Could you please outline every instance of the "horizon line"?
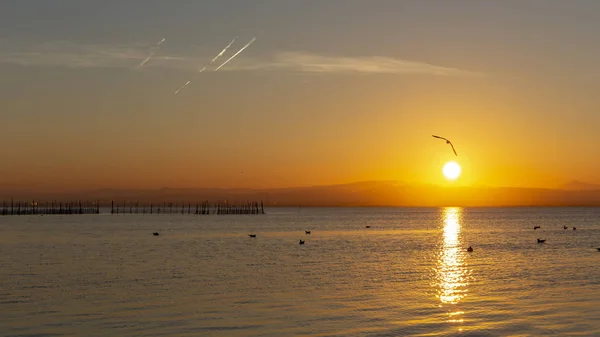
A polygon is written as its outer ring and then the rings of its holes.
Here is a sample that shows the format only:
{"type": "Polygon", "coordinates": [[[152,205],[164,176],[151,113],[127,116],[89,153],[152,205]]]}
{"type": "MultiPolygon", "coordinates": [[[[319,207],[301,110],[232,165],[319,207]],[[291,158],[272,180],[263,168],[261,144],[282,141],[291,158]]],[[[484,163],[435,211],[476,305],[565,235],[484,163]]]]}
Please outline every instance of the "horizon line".
{"type": "MultiPolygon", "coordinates": [[[[576,180],[571,180],[558,186],[550,187],[532,187],[512,185],[500,185],[478,184],[462,185],[464,184],[451,185],[447,185],[417,182],[408,182],[397,180],[389,180],[368,180],[329,184],[316,184],[294,185],[271,187],[221,187],[215,186],[193,187],[172,187],[168,186],[143,188],[145,187],[108,187],[86,188],[75,188],[67,190],[61,190],[53,188],[44,188],[35,193],[85,193],[107,191],[134,191],[139,192],[169,190],[219,190],[230,191],[235,190],[258,191],[270,190],[315,188],[344,186],[362,184],[378,184],[385,183],[402,187],[423,187],[449,189],[458,188],[462,189],[467,188],[484,189],[527,189],[544,190],[567,191],[600,191],[600,184],[594,183],[589,183],[576,180]],[[568,188],[568,185],[574,183],[584,185],[588,188],[568,188]]],[[[0,189],[9,190],[13,190],[10,192],[32,192],[37,189],[29,187],[4,187],[0,186],[0,189]]]]}

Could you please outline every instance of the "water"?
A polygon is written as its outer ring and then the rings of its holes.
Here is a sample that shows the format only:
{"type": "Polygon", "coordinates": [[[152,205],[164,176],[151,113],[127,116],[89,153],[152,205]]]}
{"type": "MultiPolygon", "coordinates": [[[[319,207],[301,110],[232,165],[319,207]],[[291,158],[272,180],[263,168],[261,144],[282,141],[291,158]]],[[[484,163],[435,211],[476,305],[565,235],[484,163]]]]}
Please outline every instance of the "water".
{"type": "Polygon", "coordinates": [[[424,336],[600,336],[600,251],[600,208],[405,209],[401,208],[272,208],[267,215],[194,216],[190,215],[104,215],[0,217],[0,335],[8,336],[424,336]],[[470,244],[475,249],[471,254],[465,250],[470,244]],[[545,244],[537,244],[537,238],[547,239],[545,244]]]}

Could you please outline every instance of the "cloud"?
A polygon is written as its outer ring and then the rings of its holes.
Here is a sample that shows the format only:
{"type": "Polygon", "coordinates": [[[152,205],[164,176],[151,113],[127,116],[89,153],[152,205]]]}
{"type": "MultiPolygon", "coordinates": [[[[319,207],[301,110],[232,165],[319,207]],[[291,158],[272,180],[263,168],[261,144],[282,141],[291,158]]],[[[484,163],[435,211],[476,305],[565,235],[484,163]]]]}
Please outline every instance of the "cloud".
{"type": "Polygon", "coordinates": [[[352,73],[375,74],[423,74],[443,76],[481,76],[484,74],[453,68],[433,65],[427,63],[404,60],[395,58],[378,56],[358,57],[351,57],[329,56],[305,52],[282,52],[274,55],[271,59],[261,60],[240,60],[236,65],[232,65],[229,70],[282,70],[302,72],[331,73],[352,73]]]}
{"type": "MultiPolygon", "coordinates": [[[[138,65],[148,57],[149,46],[140,46],[76,44],[63,41],[34,45],[20,44],[5,40],[0,40],[0,63],[10,63],[25,66],[51,66],[73,68],[116,68],[146,69],[156,67],[164,67],[182,71],[197,72],[198,68],[207,65],[213,56],[210,50],[201,50],[202,55],[193,57],[180,55],[168,54],[168,48],[162,49],[142,68],[138,65]]],[[[480,73],[426,63],[382,56],[371,56],[353,57],[325,55],[307,52],[277,52],[272,54],[251,58],[247,55],[242,55],[221,69],[221,71],[265,71],[322,73],[389,74],[417,74],[441,76],[484,76],[480,73]]]]}
{"type": "MultiPolygon", "coordinates": [[[[135,68],[142,61],[148,57],[149,47],[145,46],[104,45],[82,44],[75,44],[70,42],[62,41],[32,45],[4,41],[0,40],[0,63],[10,63],[25,66],[50,66],[72,68],[135,68]]],[[[181,66],[181,61],[187,58],[175,56],[155,55],[149,63],[157,65],[181,66]]]]}
{"type": "Polygon", "coordinates": [[[102,67],[118,67],[130,60],[133,60],[140,56],[135,50],[114,46],[76,45],[68,42],[59,41],[59,42],[48,43],[32,46],[28,45],[4,43],[0,43],[0,62],[18,64],[24,66],[57,66],[77,68],[102,67]]]}

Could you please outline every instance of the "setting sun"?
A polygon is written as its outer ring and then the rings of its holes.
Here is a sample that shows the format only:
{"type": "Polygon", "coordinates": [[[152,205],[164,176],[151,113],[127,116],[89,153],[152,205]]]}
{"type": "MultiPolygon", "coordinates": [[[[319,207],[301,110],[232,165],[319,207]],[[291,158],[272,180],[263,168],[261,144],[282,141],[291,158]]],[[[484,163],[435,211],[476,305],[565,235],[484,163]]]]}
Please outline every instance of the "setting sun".
{"type": "Polygon", "coordinates": [[[446,163],[443,168],[443,173],[445,177],[449,180],[454,180],[456,179],[460,176],[461,172],[461,168],[459,164],[453,161],[449,161],[451,162],[446,163]]]}

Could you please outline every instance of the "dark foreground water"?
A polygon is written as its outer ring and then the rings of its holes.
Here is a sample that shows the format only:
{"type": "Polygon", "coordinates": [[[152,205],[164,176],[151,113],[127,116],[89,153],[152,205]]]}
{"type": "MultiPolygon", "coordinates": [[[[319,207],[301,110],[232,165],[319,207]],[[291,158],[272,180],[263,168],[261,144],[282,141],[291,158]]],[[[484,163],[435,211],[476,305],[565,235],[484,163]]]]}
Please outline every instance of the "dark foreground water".
{"type": "Polygon", "coordinates": [[[419,336],[600,336],[600,251],[600,208],[397,209],[393,208],[302,209],[269,209],[269,215],[214,216],[166,215],[0,216],[0,336],[419,336]],[[471,254],[465,250],[470,244],[475,249],[471,254]],[[547,239],[545,244],[537,244],[537,238],[547,239]]]}

